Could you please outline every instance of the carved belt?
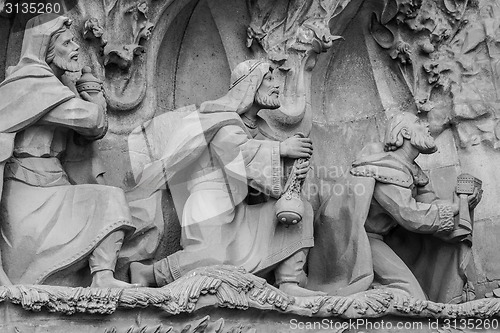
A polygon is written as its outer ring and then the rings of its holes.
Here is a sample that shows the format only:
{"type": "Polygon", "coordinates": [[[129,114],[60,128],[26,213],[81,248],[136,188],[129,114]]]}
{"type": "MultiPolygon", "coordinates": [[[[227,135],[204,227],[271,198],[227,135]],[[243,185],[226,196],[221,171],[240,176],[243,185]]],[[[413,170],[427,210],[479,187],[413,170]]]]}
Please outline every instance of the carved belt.
{"type": "Polygon", "coordinates": [[[47,187],[65,185],[71,185],[65,173],[59,160],[54,157],[31,157],[21,158],[11,157],[6,164],[5,168],[4,179],[7,180],[17,180],[30,185],[42,187],[47,187]]]}

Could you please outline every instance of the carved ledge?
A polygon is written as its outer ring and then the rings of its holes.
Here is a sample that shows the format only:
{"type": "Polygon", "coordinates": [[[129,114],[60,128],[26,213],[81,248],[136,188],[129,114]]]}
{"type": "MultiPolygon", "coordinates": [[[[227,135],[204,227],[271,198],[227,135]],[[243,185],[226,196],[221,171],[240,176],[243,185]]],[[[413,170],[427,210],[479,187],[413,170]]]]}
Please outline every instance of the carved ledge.
{"type": "Polygon", "coordinates": [[[93,288],[72,288],[41,285],[23,286],[0,286],[0,302],[9,302],[20,305],[27,311],[41,311],[42,309],[69,315],[77,313],[102,314],[111,314],[120,308],[125,309],[155,307],[173,315],[184,313],[191,313],[206,307],[231,308],[245,310],[251,308],[263,310],[274,310],[283,313],[312,317],[375,318],[390,315],[420,318],[443,318],[474,317],[483,318],[497,316],[500,311],[500,299],[482,299],[460,304],[445,304],[415,299],[393,290],[375,289],[349,296],[292,297],[267,284],[264,280],[246,272],[242,269],[230,266],[214,266],[196,269],[182,278],[162,288],[101,289],[93,288]]]}

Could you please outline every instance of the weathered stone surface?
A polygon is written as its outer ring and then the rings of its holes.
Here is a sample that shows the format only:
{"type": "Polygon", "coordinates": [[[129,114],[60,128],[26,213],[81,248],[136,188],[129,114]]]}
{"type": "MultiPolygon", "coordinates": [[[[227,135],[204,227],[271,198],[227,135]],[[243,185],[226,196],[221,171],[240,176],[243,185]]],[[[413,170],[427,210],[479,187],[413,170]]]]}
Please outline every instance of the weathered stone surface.
{"type": "MultiPolygon", "coordinates": [[[[282,139],[299,132],[309,133],[314,143],[313,174],[317,179],[306,185],[306,191],[323,194],[331,193],[342,176],[348,174],[351,164],[363,146],[383,139],[385,123],[389,117],[402,111],[419,112],[421,117],[430,121],[440,151],[430,156],[421,156],[417,161],[428,173],[440,197],[450,199],[454,190],[457,174],[469,173],[483,180],[484,197],[475,210],[475,223],[473,257],[477,267],[477,295],[481,296],[497,287],[500,280],[500,248],[497,239],[500,216],[499,155],[499,52],[500,7],[495,0],[301,1],[227,0],[66,1],[79,44],[82,62],[92,66],[95,75],[105,82],[109,109],[109,133],[98,144],[98,155],[104,162],[106,183],[128,191],[135,186],[128,149],[127,136],[132,130],[153,117],[187,105],[200,103],[221,96],[227,91],[231,69],[244,60],[256,58],[271,60],[277,68],[276,72],[286,87],[281,93],[288,98],[281,113],[263,114],[272,123],[270,136],[282,139]],[[101,30],[92,33],[84,25],[93,19],[101,30]],[[341,35],[345,39],[331,42],[331,35],[341,35]]],[[[80,315],[73,321],[55,320],[45,314],[34,316],[42,325],[25,322],[32,314],[20,314],[18,308],[2,305],[4,315],[29,332],[62,331],[67,323],[76,331],[91,326],[100,331],[126,330],[156,330],[155,325],[164,324],[155,311],[139,312],[134,323],[124,310],[109,318],[110,328],[100,325],[109,321],[80,315]],[[141,316],[147,317],[146,324],[139,323],[141,316]]],[[[215,331],[219,317],[224,317],[232,331],[240,319],[248,330],[267,329],[287,331],[284,318],[255,311],[247,313],[215,312],[206,311],[192,316],[175,317],[160,329],[182,331],[185,321],[198,320],[203,322],[203,313],[211,314],[209,327],[215,331]],[[251,325],[251,316],[260,316],[265,324],[251,325]]],[[[18,62],[26,16],[1,15],[0,20],[0,81],[4,78],[4,69],[18,62]]],[[[166,235],[154,258],[163,258],[179,249],[180,226],[171,196],[163,197],[166,235]]],[[[117,273],[123,279],[129,279],[126,270],[117,273]]]]}

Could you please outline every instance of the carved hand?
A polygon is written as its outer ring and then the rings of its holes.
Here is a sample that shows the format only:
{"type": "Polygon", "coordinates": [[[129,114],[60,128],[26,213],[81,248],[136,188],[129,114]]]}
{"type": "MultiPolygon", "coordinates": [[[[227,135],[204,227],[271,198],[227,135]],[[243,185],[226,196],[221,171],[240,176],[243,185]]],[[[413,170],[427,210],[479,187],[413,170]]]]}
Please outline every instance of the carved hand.
{"type": "Polygon", "coordinates": [[[287,139],[280,143],[280,155],[284,157],[297,158],[304,158],[308,159],[312,154],[313,149],[312,142],[310,138],[303,138],[294,136],[287,139]]]}
{"type": "Polygon", "coordinates": [[[296,165],[296,169],[297,168],[295,173],[298,179],[303,179],[307,176],[307,172],[308,172],[310,168],[309,167],[310,163],[309,160],[305,160],[305,161],[301,163],[296,165]]]}
{"type": "Polygon", "coordinates": [[[87,138],[86,142],[81,142],[79,143],[75,141],[78,145],[88,144],[88,142],[98,140],[102,138],[107,133],[108,127],[108,120],[106,111],[107,109],[107,104],[106,100],[102,91],[95,95],[90,96],[87,92],[83,91],[79,94],[85,101],[93,103],[97,105],[102,113],[104,120],[104,124],[102,126],[102,130],[100,134],[95,137],[91,138],[87,138]]]}
{"type": "Polygon", "coordinates": [[[475,186],[473,194],[469,195],[468,194],[468,199],[469,209],[472,210],[476,207],[479,202],[481,201],[482,197],[483,190],[482,190],[475,186]]]}
{"type": "Polygon", "coordinates": [[[459,202],[460,200],[457,194],[455,192],[453,195],[453,201],[451,205],[452,210],[454,215],[458,215],[459,214],[460,206],[459,202]]]}
{"type": "Polygon", "coordinates": [[[107,108],[107,103],[105,98],[102,92],[99,92],[98,94],[91,96],[87,93],[87,92],[83,91],[79,94],[85,101],[93,103],[99,106],[100,107],[102,112],[106,112],[107,108]]]}

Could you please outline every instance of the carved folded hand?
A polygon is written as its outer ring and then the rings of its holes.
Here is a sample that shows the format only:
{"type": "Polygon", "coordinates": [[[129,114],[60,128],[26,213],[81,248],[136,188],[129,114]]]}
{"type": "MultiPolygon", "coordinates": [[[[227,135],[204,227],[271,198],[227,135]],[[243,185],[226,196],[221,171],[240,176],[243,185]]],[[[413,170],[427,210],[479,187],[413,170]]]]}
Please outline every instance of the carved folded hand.
{"type": "Polygon", "coordinates": [[[468,194],[468,199],[469,209],[472,210],[476,207],[481,200],[482,198],[483,190],[475,186],[473,194],[469,195],[468,194]]]}
{"type": "Polygon", "coordinates": [[[96,140],[103,138],[107,132],[108,128],[107,108],[107,104],[106,100],[102,91],[97,94],[91,95],[84,91],[79,94],[85,101],[90,102],[97,105],[102,116],[102,123],[98,127],[102,129],[99,134],[93,137],[87,137],[80,142],[74,141],[79,145],[84,145],[96,140]]]}
{"type": "Polygon", "coordinates": [[[83,91],[80,94],[81,98],[86,101],[89,102],[93,103],[99,106],[100,107],[102,112],[105,113],[107,109],[107,103],[105,98],[103,92],[99,92],[98,94],[89,95],[87,92],[83,91]]]}
{"type": "MultiPolygon", "coordinates": [[[[473,193],[467,196],[467,199],[469,210],[474,210],[477,205],[478,205],[482,198],[483,190],[479,188],[475,187],[473,193]]],[[[455,192],[453,200],[453,206],[452,206],[455,213],[457,215],[460,207],[459,204],[460,200],[457,194],[455,192]]]]}
{"type": "Polygon", "coordinates": [[[310,163],[308,159],[298,164],[297,163],[295,173],[298,179],[304,179],[307,175],[308,170],[309,172],[310,166],[309,168],[310,163]]]}
{"type": "Polygon", "coordinates": [[[303,158],[307,159],[311,157],[313,149],[312,142],[310,138],[306,138],[294,136],[287,139],[280,143],[280,154],[282,157],[297,158],[303,158]]]}

